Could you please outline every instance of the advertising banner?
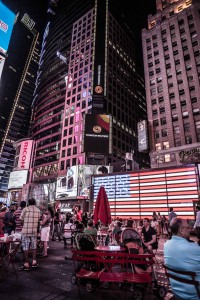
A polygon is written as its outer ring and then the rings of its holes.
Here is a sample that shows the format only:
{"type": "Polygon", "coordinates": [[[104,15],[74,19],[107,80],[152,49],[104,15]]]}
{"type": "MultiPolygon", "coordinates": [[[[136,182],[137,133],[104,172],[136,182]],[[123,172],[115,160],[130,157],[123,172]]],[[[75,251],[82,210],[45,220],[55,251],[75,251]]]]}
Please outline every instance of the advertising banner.
{"type": "Polygon", "coordinates": [[[108,154],[109,152],[109,147],[110,127],[110,116],[108,115],[90,114],[86,114],[85,117],[85,122],[84,143],[84,152],[89,153],[87,152],[97,153],[108,154]]]}
{"type": "Polygon", "coordinates": [[[58,177],[57,181],[56,198],[63,198],[78,197],[89,198],[90,189],[92,176],[95,175],[102,174],[106,174],[110,172],[110,166],[94,165],[81,165],[77,166],[73,166],[67,170],[67,176],[62,177],[58,177]]]}
{"type": "Polygon", "coordinates": [[[56,194],[56,198],[65,198],[76,197],[77,195],[77,188],[78,170],[78,166],[73,166],[67,170],[67,176],[62,177],[58,177],[57,182],[56,194]]]}
{"type": "Polygon", "coordinates": [[[27,183],[28,170],[20,170],[18,171],[14,171],[10,173],[9,183],[8,185],[8,189],[20,188],[24,187],[22,186],[27,183]]]}
{"type": "Polygon", "coordinates": [[[32,150],[33,144],[33,140],[24,140],[26,141],[22,141],[21,144],[18,163],[18,168],[19,170],[24,169],[29,169],[31,157],[32,150]]]}
{"type": "Polygon", "coordinates": [[[147,151],[148,149],[148,135],[147,122],[148,121],[144,120],[140,122],[138,122],[138,148],[139,152],[147,151]]]}

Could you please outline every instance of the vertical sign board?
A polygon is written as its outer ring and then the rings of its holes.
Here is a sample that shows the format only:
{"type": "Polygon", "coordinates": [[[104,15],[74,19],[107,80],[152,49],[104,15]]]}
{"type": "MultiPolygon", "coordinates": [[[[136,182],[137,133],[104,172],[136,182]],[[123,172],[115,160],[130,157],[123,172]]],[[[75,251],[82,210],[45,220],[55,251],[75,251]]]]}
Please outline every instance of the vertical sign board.
{"type": "Polygon", "coordinates": [[[18,162],[18,166],[17,168],[18,170],[29,169],[31,158],[33,144],[33,140],[24,140],[26,141],[22,141],[21,144],[19,156],[18,162]]]}
{"type": "Polygon", "coordinates": [[[139,152],[147,151],[148,149],[148,137],[147,126],[147,122],[148,121],[144,120],[140,122],[138,122],[138,148],[139,152]]]}
{"type": "Polygon", "coordinates": [[[0,1],[0,78],[2,73],[4,62],[6,55],[10,39],[14,23],[15,18],[15,14],[9,9],[0,1]]]}
{"type": "Polygon", "coordinates": [[[109,148],[110,128],[110,116],[108,115],[90,114],[86,114],[85,117],[85,122],[84,143],[84,152],[88,153],[88,152],[105,154],[109,154],[109,148]]]}

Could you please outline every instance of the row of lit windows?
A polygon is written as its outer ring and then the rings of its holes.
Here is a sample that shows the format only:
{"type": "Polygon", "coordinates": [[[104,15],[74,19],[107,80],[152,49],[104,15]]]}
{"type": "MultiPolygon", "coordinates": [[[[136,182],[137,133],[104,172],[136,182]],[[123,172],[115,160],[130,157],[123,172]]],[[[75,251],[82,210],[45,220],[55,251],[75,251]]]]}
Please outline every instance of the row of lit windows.
{"type": "MultiPolygon", "coordinates": [[[[175,113],[176,114],[172,114],[172,122],[178,121],[179,119],[180,113],[179,115],[175,113]]],[[[200,109],[198,108],[194,108],[193,111],[193,116],[195,116],[200,115],[200,109]]],[[[183,113],[182,111],[182,119],[190,118],[189,117],[189,113],[188,111],[184,111],[183,113]]],[[[159,120],[157,119],[155,120],[153,120],[153,125],[154,127],[159,126],[159,120]]],[[[157,116],[158,115],[158,111],[157,110],[153,110],[152,113],[153,116],[157,116]]],[[[164,113],[166,108],[162,107],[160,109],[160,114],[164,113]]],[[[162,121],[161,120],[161,124],[162,126],[163,119],[161,119],[162,121]]],[[[164,119],[165,121],[165,118],[164,119]]]]}
{"type": "Polygon", "coordinates": [[[41,164],[51,163],[59,160],[59,155],[58,153],[56,154],[50,154],[50,156],[45,157],[36,159],[38,158],[36,157],[35,159],[34,166],[43,165],[41,164]]]}
{"type": "MultiPolygon", "coordinates": [[[[190,60],[190,55],[188,54],[183,57],[186,63],[185,67],[187,71],[191,70],[192,68],[191,64],[186,62],[189,60],[190,60]]],[[[195,56],[197,61],[200,55],[200,50],[196,50],[194,53],[194,58],[195,56]]],[[[174,63],[176,67],[177,66],[180,64],[180,59],[175,59],[174,63]]],[[[167,63],[166,61],[166,68],[168,71],[169,74],[169,69],[171,69],[171,63],[167,63]]],[[[151,78],[154,74],[154,71],[152,70],[149,71],[149,75],[151,78]]],[[[161,72],[161,69],[159,68],[155,68],[156,74],[157,74],[161,72]]],[[[148,63],[148,65],[149,68],[153,67],[153,62],[148,63]]],[[[155,59],[155,65],[159,64],[160,62],[158,58],[156,61],[155,59]]],[[[181,73],[181,70],[179,69],[177,69],[176,72],[177,75],[181,73]]],[[[170,58],[168,56],[168,55],[164,57],[170,58]]],[[[178,55],[178,52],[177,53],[178,55]]]]}

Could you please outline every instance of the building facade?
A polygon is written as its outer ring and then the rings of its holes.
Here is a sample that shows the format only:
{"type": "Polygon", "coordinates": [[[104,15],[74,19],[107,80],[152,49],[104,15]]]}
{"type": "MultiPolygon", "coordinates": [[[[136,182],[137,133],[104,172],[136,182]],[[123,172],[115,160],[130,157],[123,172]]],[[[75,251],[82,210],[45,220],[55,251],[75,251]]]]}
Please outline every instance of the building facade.
{"type": "Polygon", "coordinates": [[[137,74],[135,62],[134,37],[120,12],[115,5],[115,1],[109,0],[97,1],[89,0],[82,2],[75,0],[61,1],[52,1],[49,10],[50,18],[46,28],[44,37],[34,101],[34,110],[31,133],[36,142],[35,157],[33,165],[33,183],[44,183],[56,180],[57,176],[66,175],[68,167],[85,164],[96,165],[111,163],[122,159],[126,153],[134,151],[134,160],[141,166],[148,166],[148,155],[138,152],[137,137],[137,122],[146,118],[146,111],[144,91],[144,80],[137,74]],[[85,153],[83,145],[84,123],[84,117],[86,113],[93,114],[105,114],[111,116],[111,149],[108,157],[99,153],[85,153]]]}
{"type": "Polygon", "coordinates": [[[14,143],[21,139],[27,138],[30,126],[32,97],[34,91],[40,53],[39,38],[39,32],[34,28],[35,22],[26,14],[21,14],[19,12],[14,27],[8,50],[8,55],[5,61],[1,79],[0,100],[0,197],[5,198],[7,197],[9,175],[13,168],[15,155],[15,150],[14,143]]]}
{"type": "Polygon", "coordinates": [[[150,153],[151,167],[153,168],[195,163],[200,161],[200,1],[184,0],[175,1],[173,0],[156,0],[157,10],[156,15],[149,15],[148,20],[148,29],[143,29],[142,34],[144,64],[147,106],[149,126],[150,144],[151,151],[150,153]]]}

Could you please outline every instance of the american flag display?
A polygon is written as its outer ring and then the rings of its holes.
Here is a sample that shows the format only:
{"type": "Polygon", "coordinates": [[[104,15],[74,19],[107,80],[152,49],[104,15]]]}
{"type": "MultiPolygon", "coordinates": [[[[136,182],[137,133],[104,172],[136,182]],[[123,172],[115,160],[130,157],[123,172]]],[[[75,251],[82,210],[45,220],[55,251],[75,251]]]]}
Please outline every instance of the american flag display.
{"type": "Polygon", "coordinates": [[[107,194],[111,210],[112,217],[117,217],[125,219],[129,218],[140,219],[146,217],[151,217],[154,211],[159,212],[163,215],[168,216],[169,208],[173,207],[178,217],[190,219],[194,219],[194,209],[193,203],[197,202],[199,193],[198,190],[199,178],[197,168],[194,166],[188,166],[165,169],[161,169],[140,171],[94,176],[94,206],[100,186],[104,186],[107,194]]]}

